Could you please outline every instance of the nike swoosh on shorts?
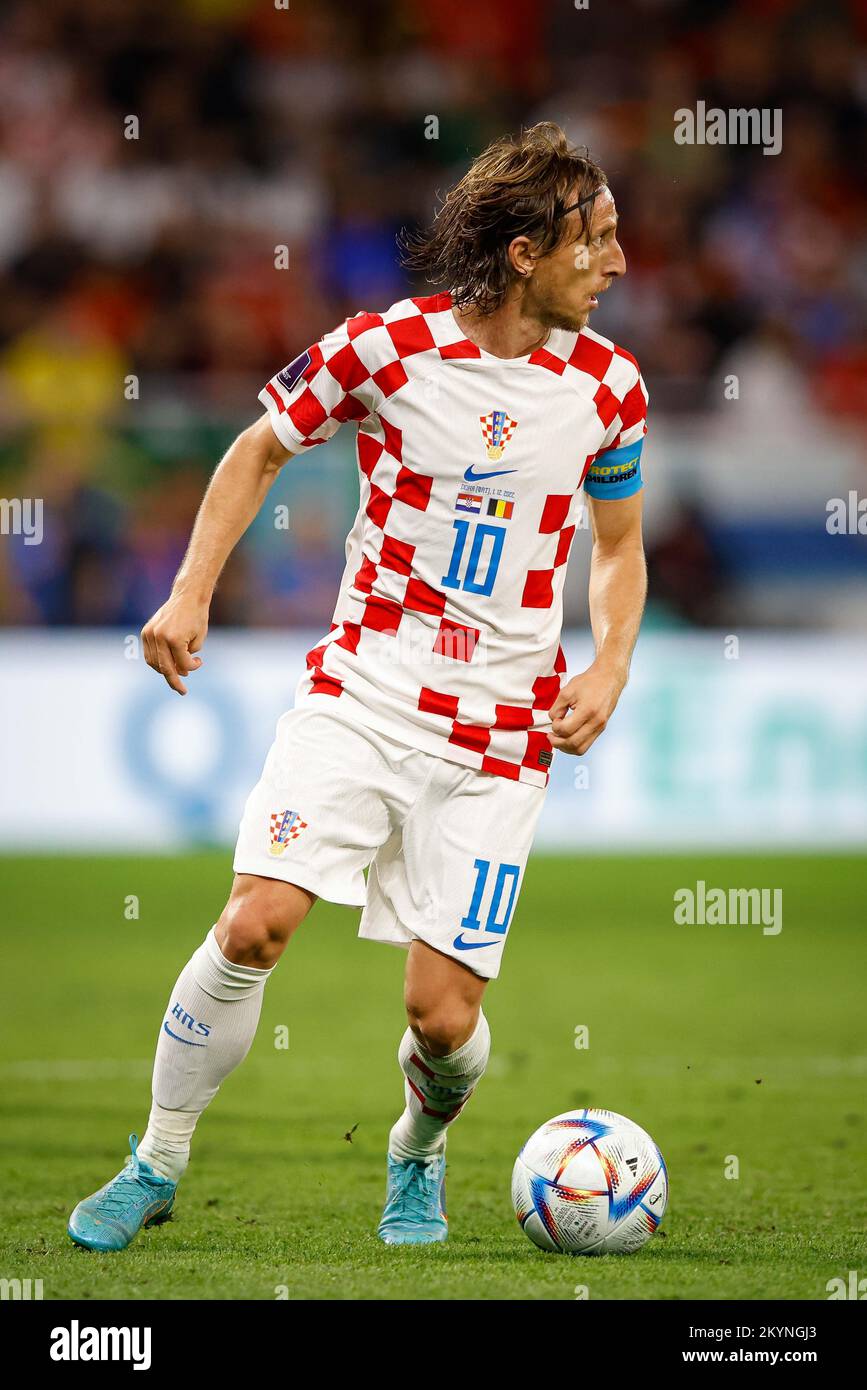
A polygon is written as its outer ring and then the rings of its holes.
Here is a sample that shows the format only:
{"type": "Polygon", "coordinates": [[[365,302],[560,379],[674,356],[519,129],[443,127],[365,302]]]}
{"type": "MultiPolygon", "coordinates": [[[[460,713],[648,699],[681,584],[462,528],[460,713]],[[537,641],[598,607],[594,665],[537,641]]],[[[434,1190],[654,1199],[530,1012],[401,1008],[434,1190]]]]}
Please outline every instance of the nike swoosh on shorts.
{"type": "Polygon", "coordinates": [[[471,950],[496,944],[492,941],[466,942],[463,938],[461,933],[453,941],[453,945],[460,950],[471,950]]]}

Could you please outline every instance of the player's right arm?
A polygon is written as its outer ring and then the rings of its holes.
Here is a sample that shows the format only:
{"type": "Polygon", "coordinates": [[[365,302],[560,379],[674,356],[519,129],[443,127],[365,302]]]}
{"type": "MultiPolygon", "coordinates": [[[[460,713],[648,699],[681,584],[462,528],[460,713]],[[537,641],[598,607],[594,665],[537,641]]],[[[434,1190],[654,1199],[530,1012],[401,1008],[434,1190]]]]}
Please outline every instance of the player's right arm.
{"type": "Polygon", "coordinates": [[[162,674],[171,688],[183,696],[187,691],[183,678],[201,666],[200,652],[207,634],[210,605],[217,580],[231,552],[256,515],[282,466],[293,455],[276,436],[267,413],[238,436],[223,458],[210,481],[196,519],[187,552],[173,584],[169,599],[146,624],[141,633],[147,664],[162,674]]]}
{"type": "Polygon", "coordinates": [[[370,414],[382,392],[374,392],[370,366],[366,369],[352,342],[366,322],[379,323],[378,317],[360,314],[350,322],[344,322],[298,356],[264,386],[258,397],[268,412],[239,436],[216,470],[201,505],[185,558],[174,583],[170,597],[141,632],[147,661],[179,695],[188,693],[182,679],[203,664],[197,655],[206,637],[210,604],[216,583],[228,556],[257,513],[281,467],[293,455],[306,452],[329,440],[346,420],[360,421],[370,414]]]}

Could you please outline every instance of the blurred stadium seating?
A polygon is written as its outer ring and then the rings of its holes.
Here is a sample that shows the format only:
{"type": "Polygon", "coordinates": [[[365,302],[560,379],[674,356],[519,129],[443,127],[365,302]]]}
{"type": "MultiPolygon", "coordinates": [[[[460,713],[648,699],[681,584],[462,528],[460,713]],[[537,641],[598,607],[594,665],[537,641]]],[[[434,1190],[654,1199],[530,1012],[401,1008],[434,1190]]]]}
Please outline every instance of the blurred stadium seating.
{"type": "MultiPolygon", "coordinates": [[[[52,0],[52,5],[8,4],[0,23],[0,495],[45,499],[45,542],[30,548],[11,536],[0,549],[0,622],[9,625],[111,625],[134,631],[167,594],[208,472],[235,432],[258,413],[257,389],[275,369],[348,313],[381,307],[413,288],[396,262],[394,236],[402,224],[429,220],[437,198],[489,137],[540,118],[557,119],[604,164],[618,200],[630,273],[592,321],[639,356],[653,400],[647,460],[653,622],[661,624],[867,627],[867,537],[827,535],[825,502],[867,484],[863,437],[867,413],[867,12],[854,0],[818,5],[795,0],[631,0],[579,10],[567,0],[373,0],[278,7],[269,0],[52,0]],[[783,109],[783,152],[768,158],[756,146],[684,147],[673,143],[673,111],[703,98],[711,105],[783,109]],[[725,379],[737,375],[739,399],[727,399],[725,379]],[[278,246],[287,247],[287,268],[274,266],[278,246]]],[[[217,597],[215,619],[241,627],[327,623],[353,500],[352,439],[345,435],[282,478],[278,497],[292,508],[289,531],[256,525],[230,565],[217,597]]],[[[569,586],[567,620],[582,621],[587,601],[580,562],[569,586]]]]}

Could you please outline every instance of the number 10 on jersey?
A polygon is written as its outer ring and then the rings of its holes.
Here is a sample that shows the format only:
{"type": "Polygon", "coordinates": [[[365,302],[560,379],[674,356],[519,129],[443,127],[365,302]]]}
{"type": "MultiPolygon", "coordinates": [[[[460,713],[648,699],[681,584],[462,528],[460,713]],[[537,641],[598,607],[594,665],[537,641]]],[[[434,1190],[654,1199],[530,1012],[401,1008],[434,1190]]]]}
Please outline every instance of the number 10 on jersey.
{"type": "Polygon", "coordinates": [[[456,535],[448,571],[441,581],[445,588],[458,589],[488,597],[493,590],[502,554],[505,537],[505,528],[484,523],[472,523],[464,519],[456,519],[453,523],[456,535]],[[464,557],[471,528],[473,533],[465,566],[464,557]],[[484,566],[484,578],[478,577],[484,566]]]}

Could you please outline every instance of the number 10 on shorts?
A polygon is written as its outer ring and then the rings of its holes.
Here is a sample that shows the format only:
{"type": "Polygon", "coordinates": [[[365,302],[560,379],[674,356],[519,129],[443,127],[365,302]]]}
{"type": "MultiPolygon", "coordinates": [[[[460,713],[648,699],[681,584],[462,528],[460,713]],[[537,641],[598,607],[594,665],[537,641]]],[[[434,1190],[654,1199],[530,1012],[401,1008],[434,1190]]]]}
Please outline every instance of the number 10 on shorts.
{"type": "Polygon", "coordinates": [[[476,878],[469,910],[461,922],[461,928],[503,934],[507,932],[513,912],[521,869],[518,865],[503,863],[499,865],[490,898],[486,921],[483,927],[480,914],[485,897],[492,862],[478,858],[474,862],[476,878]],[[506,898],[505,907],[502,901],[506,898]]]}

